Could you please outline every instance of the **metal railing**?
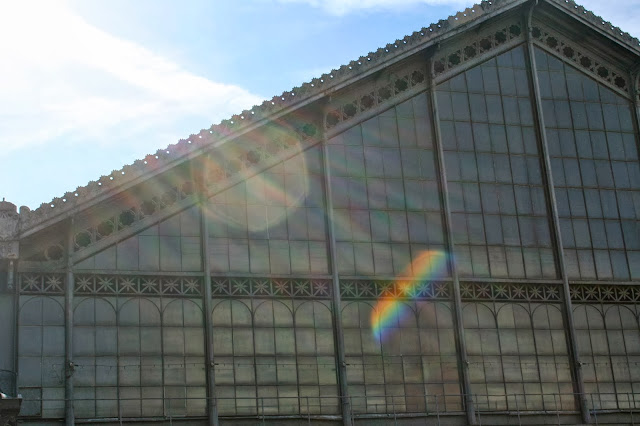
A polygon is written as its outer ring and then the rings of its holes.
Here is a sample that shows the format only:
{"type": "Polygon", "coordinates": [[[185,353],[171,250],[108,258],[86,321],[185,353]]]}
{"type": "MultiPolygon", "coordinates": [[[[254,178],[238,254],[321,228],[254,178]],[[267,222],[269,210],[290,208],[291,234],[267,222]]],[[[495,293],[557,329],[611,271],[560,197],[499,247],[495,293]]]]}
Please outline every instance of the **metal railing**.
{"type": "MultiPolygon", "coordinates": [[[[520,393],[505,395],[471,395],[478,425],[482,425],[483,419],[494,416],[508,416],[511,424],[523,425],[523,417],[534,415],[555,416],[554,424],[563,424],[562,417],[579,414],[578,404],[581,399],[587,404],[594,424],[598,424],[598,416],[617,413],[626,415],[630,425],[640,424],[640,393],[594,393],[590,394],[564,393],[548,393],[544,394],[520,393]],[[544,402],[537,410],[531,400],[544,402]],[[616,401],[618,407],[612,408],[611,401],[616,401]]],[[[167,421],[171,424],[175,421],[206,417],[210,398],[198,397],[163,397],[120,398],[74,398],[76,420],[80,422],[98,419],[123,423],[130,420],[167,421]],[[99,403],[103,407],[102,412],[97,415],[99,403]]],[[[304,419],[310,424],[315,420],[341,419],[340,408],[343,398],[336,396],[258,396],[254,397],[217,397],[212,400],[217,406],[220,417],[232,417],[253,418],[260,424],[279,419],[304,419]]],[[[410,395],[349,396],[346,401],[351,407],[351,421],[382,417],[395,425],[407,418],[419,419],[424,418],[425,424],[441,424],[441,418],[464,415],[462,402],[466,399],[464,394],[410,395]]],[[[31,400],[25,399],[23,407],[40,403],[40,413],[20,413],[26,419],[33,417],[60,418],[64,416],[65,399],[49,399],[31,400]],[[44,405],[57,408],[47,414],[41,411],[44,405]]]]}

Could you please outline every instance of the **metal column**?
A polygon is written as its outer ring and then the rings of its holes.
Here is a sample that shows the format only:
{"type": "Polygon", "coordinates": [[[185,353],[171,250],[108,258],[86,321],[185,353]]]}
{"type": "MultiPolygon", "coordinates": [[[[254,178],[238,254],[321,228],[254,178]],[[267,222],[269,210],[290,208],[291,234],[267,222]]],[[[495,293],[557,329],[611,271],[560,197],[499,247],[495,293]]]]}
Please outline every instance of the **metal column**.
{"type": "MultiPolygon", "coordinates": [[[[454,246],[451,222],[450,204],[447,185],[446,170],[443,149],[441,141],[441,133],[437,103],[436,89],[431,72],[429,70],[430,80],[429,94],[431,109],[431,117],[433,121],[435,153],[440,182],[440,191],[443,210],[444,228],[448,247],[450,254],[448,263],[451,271],[453,282],[453,302],[454,306],[456,334],[455,334],[458,358],[460,368],[467,420],[468,424],[475,425],[476,419],[472,392],[469,375],[469,364],[467,356],[462,314],[462,303],[460,293],[460,283],[453,255],[454,246]]],[[[427,67],[431,71],[431,63],[427,67]]]]}
{"type": "Polygon", "coordinates": [[[555,243],[557,263],[563,285],[563,309],[565,325],[567,330],[568,346],[570,354],[570,360],[576,391],[579,395],[580,409],[584,423],[590,423],[590,416],[584,388],[583,374],[577,348],[577,342],[573,318],[573,314],[569,283],[566,268],[558,214],[549,151],[546,136],[542,106],[533,45],[532,28],[531,24],[533,11],[539,0],[534,0],[525,18],[526,34],[527,39],[526,48],[527,52],[525,56],[533,94],[532,100],[534,104],[533,106],[534,120],[537,125],[543,162],[542,166],[544,178],[548,192],[547,198],[551,215],[552,227],[552,237],[555,243]]]}
{"type": "Polygon", "coordinates": [[[15,271],[15,263],[12,259],[9,263],[7,280],[9,288],[14,289],[13,312],[13,322],[12,326],[13,334],[13,353],[14,357],[13,361],[14,381],[15,379],[14,388],[14,396],[17,396],[19,391],[18,382],[19,360],[19,347],[18,349],[19,342],[18,338],[19,334],[19,283],[16,282],[15,271]]]}
{"type": "Polygon", "coordinates": [[[328,238],[332,276],[332,294],[334,333],[337,352],[337,365],[343,421],[343,425],[348,426],[352,426],[352,414],[351,401],[349,397],[346,367],[344,343],[344,334],[342,325],[340,283],[337,265],[337,259],[334,224],[334,213],[332,199],[332,191],[330,181],[330,161],[328,156],[328,152],[326,135],[323,134],[322,149],[326,206],[326,219],[328,234],[328,238]]]}
{"type": "Polygon", "coordinates": [[[211,314],[212,312],[212,299],[209,244],[208,231],[208,199],[206,195],[206,178],[208,159],[209,158],[206,154],[203,169],[204,174],[201,186],[198,189],[201,220],[200,232],[201,232],[201,249],[203,273],[204,316],[205,330],[206,356],[207,388],[207,405],[209,424],[211,426],[218,426],[219,422],[218,417],[217,401],[215,391],[215,377],[213,347],[213,330],[211,314]]]}
{"type": "Polygon", "coordinates": [[[73,265],[74,237],[73,233],[74,221],[71,217],[68,228],[66,246],[66,256],[65,307],[65,422],[67,426],[71,426],[75,423],[73,399],[74,399],[73,374],[75,367],[73,361],[73,304],[74,282],[73,265]]]}

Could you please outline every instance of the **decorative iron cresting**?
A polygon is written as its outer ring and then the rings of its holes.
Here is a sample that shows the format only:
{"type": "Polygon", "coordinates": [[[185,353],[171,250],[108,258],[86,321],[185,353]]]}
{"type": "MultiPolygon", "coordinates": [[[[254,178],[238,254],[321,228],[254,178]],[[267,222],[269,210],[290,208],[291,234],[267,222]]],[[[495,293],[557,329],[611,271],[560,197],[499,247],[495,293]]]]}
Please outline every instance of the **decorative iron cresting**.
{"type": "Polygon", "coordinates": [[[340,279],[341,298],[346,299],[364,299],[393,298],[408,299],[431,300],[447,300],[451,298],[452,292],[451,282],[443,281],[424,281],[402,280],[395,281],[389,280],[364,280],[340,279]]]}
{"type": "Polygon", "coordinates": [[[640,286],[636,285],[617,285],[595,284],[571,284],[570,289],[570,294],[573,302],[582,303],[640,303],[640,286]]]}
{"type": "Polygon", "coordinates": [[[426,64],[421,62],[420,64],[409,67],[403,68],[400,73],[390,73],[379,78],[368,85],[341,96],[339,104],[331,106],[325,115],[324,122],[325,129],[331,129],[340,123],[348,121],[356,117],[360,114],[381,105],[390,104],[401,94],[413,88],[422,87],[427,88],[426,68],[426,64]]]}
{"type": "Polygon", "coordinates": [[[471,43],[466,39],[454,47],[438,52],[437,56],[431,63],[431,71],[436,80],[441,80],[471,60],[477,59],[511,42],[524,41],[522,25],[521,21],[509,21],[491,29],[482,32],[475,36],[471,43]]]}
{"type": "Polygon", "coordinates": [[[618,92],[629,96],[631,89],[628,79],[628,73],[614,66],[607,61],[596,57],[593,53],[589,52],[568,40],[543,24],[535,22],[531,32],[535,43],[546,50],[551,52],[585,72],[593,78],[618,92]]]}
{"type": "Polygon", "coordinates": [[[327,299],[331,297],[331,280],[322,279],[287,278],[227,277],[211,277],[212,293],[213,297],[258,297],[281,298],[302,298],[327,299]]]}
{"type": "Polygon", "coordinates": [[[460,282],[460,293],[463,300],[509,301],[546,302],[553,302],[561,300],[561,284],[529,283],[514,283],[460,282]]]}
{"type": "Polygon", "coordinates": [[[626,44],[637,51],[640,45],[640,41],[635,37],[615,26],[601,17],[586,9],[572,0],[552,0],[552,3],[561,7],[566,11],[574,15],[578,18],[590,23],[595,27],[606,32],[614,38],[626,44]]]}

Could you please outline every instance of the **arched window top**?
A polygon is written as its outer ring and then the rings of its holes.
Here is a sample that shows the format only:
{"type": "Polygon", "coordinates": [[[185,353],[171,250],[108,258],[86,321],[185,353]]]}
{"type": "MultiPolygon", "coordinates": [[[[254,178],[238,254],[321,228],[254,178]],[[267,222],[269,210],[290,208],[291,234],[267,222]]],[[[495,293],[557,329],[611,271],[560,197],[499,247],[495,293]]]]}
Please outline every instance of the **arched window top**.
{"type": "Polygon", "coordinates": [[[20,310],[19,320],[21,325],[36,325],[61,326],[65,324],[64,311],[60,302],[52,298],[39,296],[31,299],[23,304],[20,310]]]}
{"type": "Polygon", "coordinates": [[[83,326],[92,326],[96,325],[107,326],[116,326],[116,311],[113,305],[106,300],[99,298],[88,298],[82,301],[74,308],[74,325],[83,326]]]}
{"type": "Polygon", "coordinates": [[[118,324],[122,326],[161,326],[161,318],[160,311],[157,305],[148,299],[130,299],[121,306],[118,313],[118,324]]]}

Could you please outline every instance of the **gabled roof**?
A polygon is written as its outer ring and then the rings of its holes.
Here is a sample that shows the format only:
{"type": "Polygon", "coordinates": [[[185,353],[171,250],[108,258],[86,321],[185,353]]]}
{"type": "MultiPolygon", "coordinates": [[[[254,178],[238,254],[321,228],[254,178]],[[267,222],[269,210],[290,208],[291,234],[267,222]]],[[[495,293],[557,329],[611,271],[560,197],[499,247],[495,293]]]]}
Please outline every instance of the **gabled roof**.
{"type": "MultiPolygon", "coordinates": [[[[31,211],[27,208],[20,208],[21,226],[23,232],[49,225],[64,219],[79,211],[101,202],[117,193],[202,153],[206,150],[214,148],[292,110],[320,99],[356,81],[429,46],[437,43],[461,31],[479,24],[492,17],[527,3],[532,0],[487,0],[468,8],[398,40],[310,81],[263,102],[263,103],[190,136],[124,167],[50,201],[31,211]]],[[[640,55],[640,41],[634,37],[570,0],[543,0],[553,6],[592,28],[616,43],[633,52],[640,55]]]]}

